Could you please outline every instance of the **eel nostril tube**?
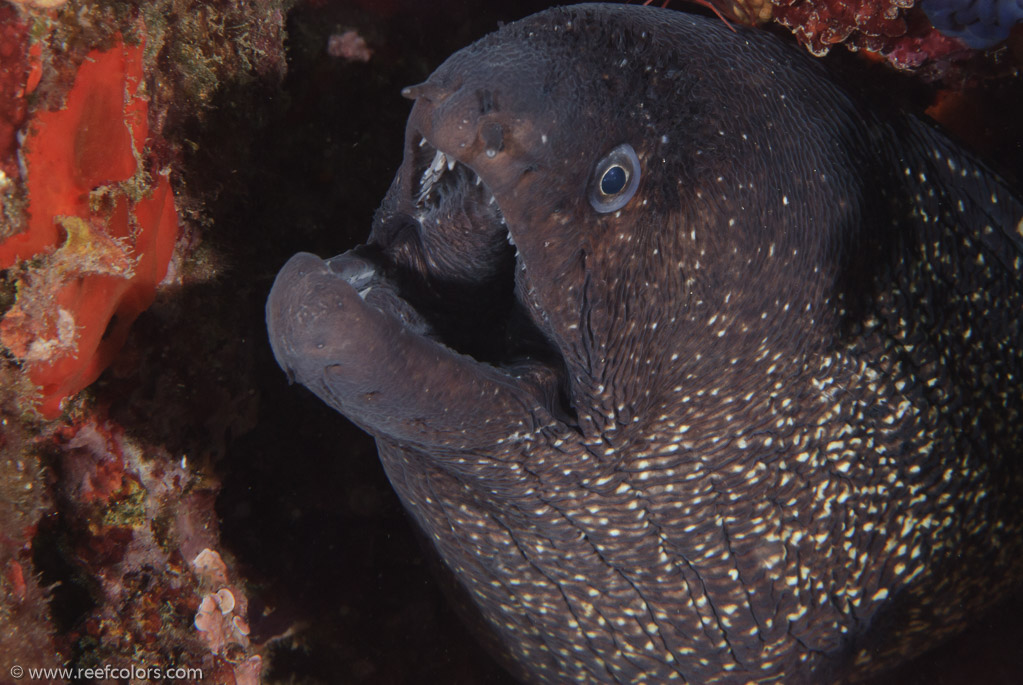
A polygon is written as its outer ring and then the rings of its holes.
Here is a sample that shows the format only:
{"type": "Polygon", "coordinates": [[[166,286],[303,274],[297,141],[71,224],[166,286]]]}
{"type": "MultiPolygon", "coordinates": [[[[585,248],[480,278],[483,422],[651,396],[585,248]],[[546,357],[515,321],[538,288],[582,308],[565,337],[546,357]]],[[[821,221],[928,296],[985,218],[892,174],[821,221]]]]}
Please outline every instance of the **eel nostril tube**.
{"type": "Polygon", "coordinates": [[[401,91],[402,96],[412,100],[423,99],[428,101],[437,103],[441,102],[451,95],[458,88],[428,80],[424,82],[403,88],[401,91]]]}
{"type": "Polygon", "coordinates": [[[488,122],[481,127],[480,136],[485,148],[485,153],[488,158],[492,158],[503,149],[503,128],[499,123],[493,122],[488,122]]]}

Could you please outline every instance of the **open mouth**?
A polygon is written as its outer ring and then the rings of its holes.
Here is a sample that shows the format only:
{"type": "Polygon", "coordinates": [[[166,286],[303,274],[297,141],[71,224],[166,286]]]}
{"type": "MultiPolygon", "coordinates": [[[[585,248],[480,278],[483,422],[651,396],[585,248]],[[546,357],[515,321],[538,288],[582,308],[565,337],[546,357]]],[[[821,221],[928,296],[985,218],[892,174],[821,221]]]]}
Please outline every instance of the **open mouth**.
{"type": "Polygon", "coordinates": [[[536,323],[536,308],[522,304],[523,264],[509,238],[509,228],[502,209],[487,185],[470,167],[415,136],[400,171],[376,217],[369,241],[327,261],[308,253],[295,254],[279,272],[267,302],[267,324],[274,353],[283,369],[338,410],[386,433],[385,427],[418,425],[421,412],[435,413],[434,398],[444,399],[444,392],[425,398],[426,388],[448,388],[451,402],[473,401],[483,387],[493,387],[502,398],[502,387],[547,407],[551,415],[570,425],[575,421],[569,398],[565,360],[536,323]],[[434,379],[421,388],[405,386],[414,378],[434,379]],[[408,403],[424,403],[412,419],[408,403]],[[469,376],[477,379],[461,391],[458,386],[469,376]]]}
{"type": "Polygon", "coordinates": [[[430,323],[442,342],[456,351],[504,368],[543,367],[545,375],[561,375],[563,360],[530,317],[515,279],[524,268],[500,204],[486,183],[473,169],[436,147],[420,135],[413,135],[406,170],[409,180],[405,208],[419,225],[420,242],[429,256],[422,277],[428,287],[402,293],[430,323]]]}
{"type": "Polygon", "coordinates": [[[414,134],[410,138],[402,172],[404,179],[397,220],[416,224],[414,236],[383,237],[384,247],[398,268],[398,283],[402,297],[428,321],[436,336],[450,348],[479,360],[497,364],[508,357],[508,323],[517,305],[515,297],[515,269],[517,254],[510,242],[508,225],[499,204],[483,179],[472,169],[436,147],[423,136],[414,134]]]}
{"type": "Polygon", "coordinates": [[[412,168],[418,183],[414,193],[417,212],[415,218],[422,223],[436,213],[441,215],[453,213],[457,209],[467,213],[481,240],[486,241],[493,238],[496,232],[503,233],[506,240],[514,246],[504,215],[495,197],[479,175],[469,167],[432,145],[425,137],[419,136],[414,148],[412,168]]]}

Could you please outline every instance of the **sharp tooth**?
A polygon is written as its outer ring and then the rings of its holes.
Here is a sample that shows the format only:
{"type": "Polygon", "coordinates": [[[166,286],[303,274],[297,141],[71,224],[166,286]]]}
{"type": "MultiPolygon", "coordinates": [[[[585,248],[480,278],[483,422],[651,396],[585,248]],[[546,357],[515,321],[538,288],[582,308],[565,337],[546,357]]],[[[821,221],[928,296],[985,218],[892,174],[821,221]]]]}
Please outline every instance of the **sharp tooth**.
{"type": "Polygon", "coordinates": [[[437,150],[434,158],[432,162],[430,167],[430,171],[441,172],[446,163],[446,158],[445,154],[441,150],[437,150]]]}
{"type": "Polygon", "coordinates": [[[449,158],[447,161],[447,168],[449,171],[453,170],[456,164],[456,160],[453,158],[449,158]]]}
{"type": "Polygon", "coordinates": [[[495,198],[496,197],[492,196],[489,199],[488,204],[494,204],[495,202],[495,198]]]}
{"type": "Polygon", "coordinates": [[[425,146],[427,142],[425,138],[420,138],[418,145],[420,147],[421,147],[425,146]]]}
{"type": "Polygon", "coordinates": [[[430,165],[423,173],[420,183],[421,189],[418,201],[421,202],[425,199],[435,183],[441,175],[446,164],[446,157],[442,151],[436,151],[435,156],[430,165]]]}
{"type": "Polygon", "coordinates": [[[481,185],[482,181],[480,177],[478,176],[476,176],[474,182],[476,186],[477,186],[481,185]]]}

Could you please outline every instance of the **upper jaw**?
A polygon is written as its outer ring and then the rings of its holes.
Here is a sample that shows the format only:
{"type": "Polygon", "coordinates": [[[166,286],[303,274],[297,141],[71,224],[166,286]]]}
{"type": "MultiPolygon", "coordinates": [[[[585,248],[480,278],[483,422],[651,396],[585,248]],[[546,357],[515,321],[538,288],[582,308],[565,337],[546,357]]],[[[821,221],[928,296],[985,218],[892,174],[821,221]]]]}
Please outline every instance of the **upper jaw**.
{"type": "MultiPolygon", "coordinates": [[[[553,156],[552,133],[558,122],[548,112],[536,110],[520,96],[534,89],[530,78],[519,84],[466,83],[442,68],[425,83],[406,90],[404,95],[416,99],[406,128],[404,160],[398,181],[398,194],[390,204],[416,221],[422,243],[434,251],[424,263],[424,272],[439,264],[443,267],[426,274],[426,279],[448,279],[455,268],[463,275],[469,263],[475,266],[466,287],[477,288],[480,278],[499,270],[491,246],[502,245],[513,269],[503,271],[504,291],[513,297],[515,318],[504,335],[528,339],[530,343],[511,348],[503,360],[513,360],[524,347],[530,359],[541,359],[565,379],[565,353],[571,346],[571,331],[554,332],[560,320],[574,315],[569,310],[550,317],[544,303],[571,310],[559,279],[562,256],[547,248],[548,213],[542,208],[559,190],[543,187],[545,172],[562,163],[553,156]],[[494,95],[488,109],[480,106],[484,94],[494,95]],[[456,224],[467,217],[472,229],[456,224]],[[459,212],[451,210],[460,201],[459,212]]],[[[578,293],[569,293],[569,299],[577,299],[578,293]]]]}
{"type": "MultiPolygon", "coordinates": [[[[492,191],[475,170],[457,159],[455,155],[440,149],[421,134],[414,132],[410,137],[410,150],[406,153],[410,185],[406,199],[411,201],[413,216],[421,223],[426,216],[441,209],[444,202],[461,202],[463,210],[468,203],[474,208],[473,217],[479,221],[474,225],[482,236],[491,236],[496,231],[504,232],[509,243],[513,244],[503,212],[492,191]]],[[[445,226],[440,226],[435,230],[444,230],[445,226]]]]}
{"type": "MultiPolygon", "coordinates": [[[[483,175],[410,125],[407,136],[404,165],[383,214],[398,214],[413,220],[416,226],[415,251],[425,256],[406,262],[420,284],[450,286],[452,295],[423,304],[411,293],[409,299],[422,308],[428,319],[448,317],[460,319],[455,325],[468,335],[486,334],[491,355],[487,358],[444,336],[438,336],[457,350],[501,367],[549,400],[559,404],[565,377],[562,356],[547,338],[532,288],[524,287],[526,268],[504,214],[499,195],[495,197],[483,175]],[[493,323],[489,332],[477,313],[501,308],[503,320],[493,323]]],[[[376,242],[386,252],[398,252],[382,231],[376,242]]],[[[563,417],[567,412],[557,409],[554,413],[563,417]]]]}

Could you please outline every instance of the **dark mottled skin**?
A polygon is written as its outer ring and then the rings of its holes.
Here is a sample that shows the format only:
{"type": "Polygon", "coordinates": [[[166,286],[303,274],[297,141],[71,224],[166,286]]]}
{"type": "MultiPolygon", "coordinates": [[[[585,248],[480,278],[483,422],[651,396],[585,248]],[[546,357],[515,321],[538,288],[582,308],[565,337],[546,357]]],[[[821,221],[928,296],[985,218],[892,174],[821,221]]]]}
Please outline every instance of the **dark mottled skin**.
{"type": "Polygon", "coordinates": [[[810,59],[767,35],[668,10],[595,4],[543,13],[506,27],[455,55],[408,95],[417,98],[407,129],[405,162],[379,212],[368,245],[327,261],[299,253],[280,272],[266,308],[276,358],[289,374],[375,436],[392,484],[489,625],[520,677],[538,682],[820,683],[863,679],[939,642],[1017,587],[1023,575],[1021,277],[1023,205],[998,178],[927,126],[901,114],[876,117],[810,59]],[[589,203],[597,161],[622,142],[633,146],[643,169],[638,193],[618,212],[598,213],[589,203]],[[420,199],[422,178],[438,148],[456,161],[420,199]]]}

